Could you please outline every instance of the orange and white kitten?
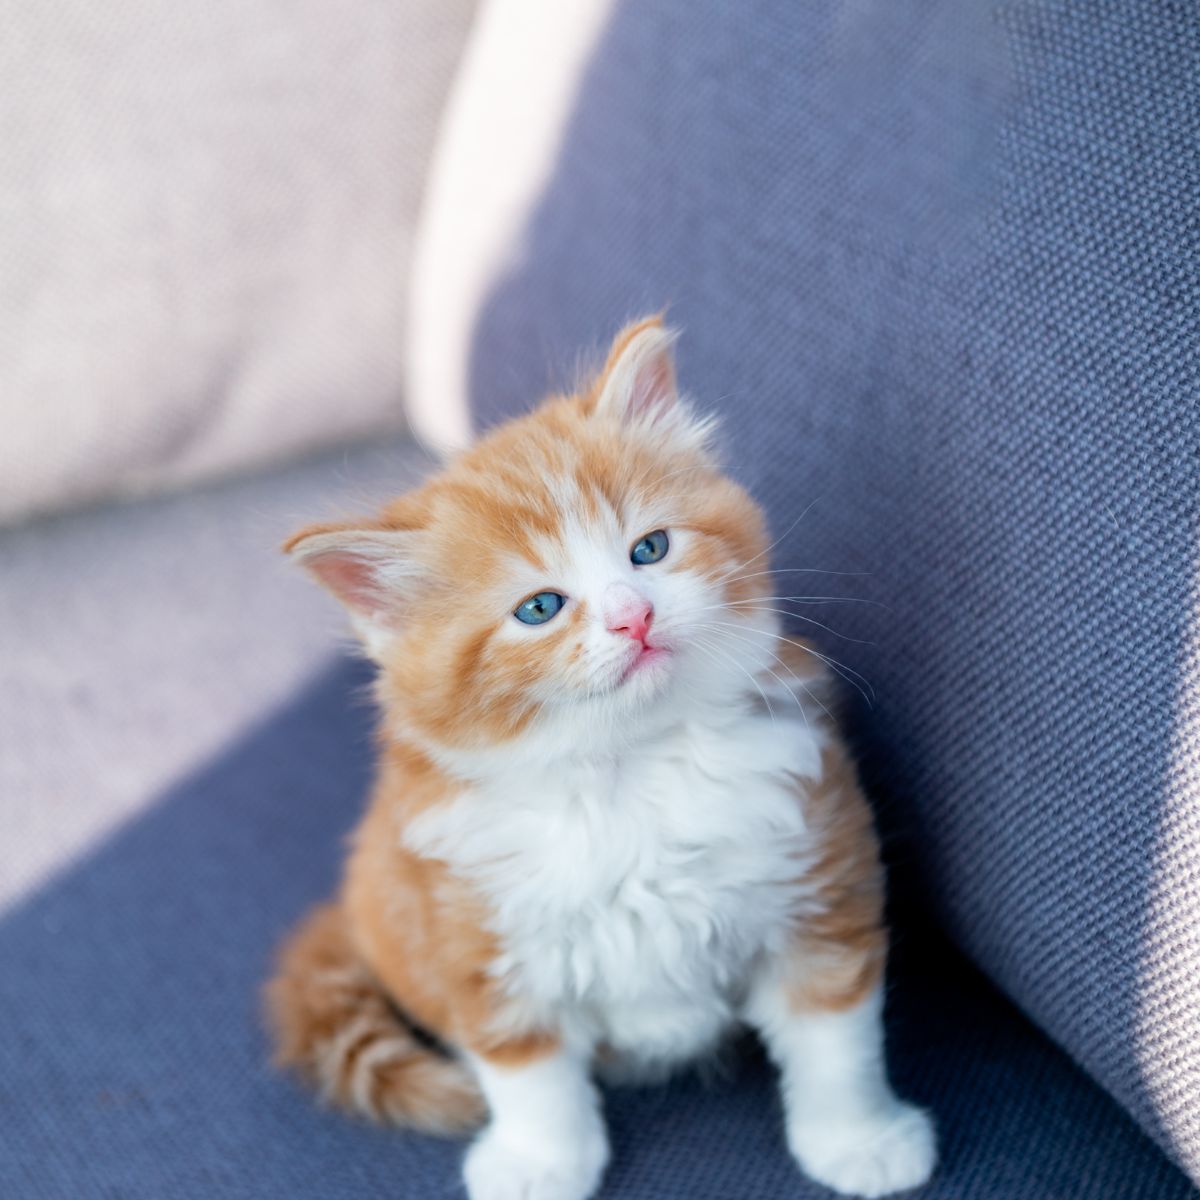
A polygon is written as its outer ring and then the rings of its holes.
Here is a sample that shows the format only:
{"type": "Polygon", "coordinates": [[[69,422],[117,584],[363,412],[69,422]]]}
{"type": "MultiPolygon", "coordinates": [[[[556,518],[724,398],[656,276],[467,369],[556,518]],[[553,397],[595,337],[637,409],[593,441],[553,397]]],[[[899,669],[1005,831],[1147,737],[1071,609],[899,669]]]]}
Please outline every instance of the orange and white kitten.
{"type": "Polygon", "coordinates": [[[707,446],[713,426],[677,395],[669,331],[653,318],[623,330],[595,384],[496,429],[431,480],[367,520],[312,526],[293,537],[286,549],[343,601],[378,672],[381,759],[371,804],[357,832],[339,898],[310,916],[285,946],[267,997],[282,1060],[306,1073],[328,1099],[393,1122],[446,1133],[486,1123],[465,1156],[470,1200],[584,1200],[597,1190],[610,1153],[592,1073],[645,1079],[698,1058],[740,1023],[756,1028],[781,1072],[789,1147],[807,1175],[842,1192],[874,1197],[923,1183],[935,1164],[934,1132],[925,1113],[895,1098],[885,1075],[880,984],[886,955],[881,872],[871,818],[841,739],[821,699],[827,683],[818,654],[781,636],[761,511],[720,469],[707,446]]]}

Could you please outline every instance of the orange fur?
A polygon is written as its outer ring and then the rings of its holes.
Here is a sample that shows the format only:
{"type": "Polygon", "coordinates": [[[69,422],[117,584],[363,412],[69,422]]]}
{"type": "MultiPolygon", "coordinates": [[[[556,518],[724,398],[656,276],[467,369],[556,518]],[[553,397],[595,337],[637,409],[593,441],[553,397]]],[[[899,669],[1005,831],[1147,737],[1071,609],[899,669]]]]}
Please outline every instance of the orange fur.
{"type": "Polygon", "coordinates": [[[852,762],[839,742],[831,742],[824,750],[821,781],[807,795],[806,814],[822,851],[808,878],[816,883],[823,909],[796,932],[793,958],[789,965],[789,996],[795,1008],[839,1011],[860,1004],[881,979],[887,953],[887,936],[883,922],[884,882],[870,808],[862,794],[852,762]]]}
{"type": "Polygon", "coordinates": [[[444,1060],[426,1050],[401,1027],[390,1012],[378,984],[351,943],[343,910],[335,904],[314,909],[281,949],[277,972],[265,990],[267,1013],[276,1038],[276,1064],[299,1071],[326,1100],[377,1119],[437,1133],[456,1134],[481,1125],[486,1110],[470,1072],[460,1063],[444,1060]]]}

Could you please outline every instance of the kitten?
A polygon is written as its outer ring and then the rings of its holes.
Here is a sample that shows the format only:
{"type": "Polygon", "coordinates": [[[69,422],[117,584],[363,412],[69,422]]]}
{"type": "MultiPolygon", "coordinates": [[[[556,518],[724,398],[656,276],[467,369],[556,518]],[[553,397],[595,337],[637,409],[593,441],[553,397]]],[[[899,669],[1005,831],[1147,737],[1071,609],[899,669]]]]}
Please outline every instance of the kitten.
{"type": "Polygon", "coordinates": [[[267,995],[282,1062],[300,1068],[329,1100],[398,1124],[445,1133],[485,1126],[465,1155],[470,1200],[584,1200],[596,1191],[610,1154],[592,1073],[651,1078],[707,1053],[738,1022],[757,1029],[781,1072],[788,1146],[807,1175],[840,1191],[872,1197],[923,1183],[934,1168],[934,1136],[928,1116],[891,1093],[883,1060],[881,981],[886,953],[881,872],[870,815],[823,699],[828,684],[817,652],[781,636],[761,510],[719,468],[707,447],[713,426],[677,395],[669,331],[653,318],[623,331],[593,386],[498,428],[420,488],[364,521],[315,525],[292,537],[285,549],[343,601],[378,674],[381,758],[372,801],[355,837],[340,895],[293,933],[267,995]]]}

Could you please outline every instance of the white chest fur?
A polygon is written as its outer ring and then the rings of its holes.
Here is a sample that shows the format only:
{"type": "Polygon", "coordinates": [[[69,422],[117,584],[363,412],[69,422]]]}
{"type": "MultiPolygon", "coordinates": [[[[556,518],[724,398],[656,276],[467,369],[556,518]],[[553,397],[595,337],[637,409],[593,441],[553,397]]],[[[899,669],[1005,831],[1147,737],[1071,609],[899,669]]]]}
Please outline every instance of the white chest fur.
{"type": "Polygon", "coordinates": [[[674,1060],[704,1047],[729,1020],[746,970],[763,949],[781,942],[798,908],[804,906],[803,878],[809,848],[796,781],[818,777],[822,734],[801,722],[742,711],[688,723],[617,757],[565,762],[487,783],[440,812],[427,814],[407,835],[414,848],[447,860],[487,896],[503,950],[494,970],[504,978],[519,1020],[550,1021],[594,1040],[605,1040],[645,1060],[674,1060]]]}

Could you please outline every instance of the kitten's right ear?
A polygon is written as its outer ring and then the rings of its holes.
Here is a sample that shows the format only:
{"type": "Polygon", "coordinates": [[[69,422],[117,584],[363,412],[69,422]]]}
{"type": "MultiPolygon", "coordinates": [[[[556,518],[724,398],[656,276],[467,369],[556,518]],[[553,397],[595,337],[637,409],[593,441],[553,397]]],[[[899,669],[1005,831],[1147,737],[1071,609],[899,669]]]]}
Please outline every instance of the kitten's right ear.
{"type": "Polygon", "coordinates": [[[624,424],[640,421],[670,421],[677,413],[679,398],[674,367],[673,346],[678,334],[665,326],[660,315],[629,324],[615,338],[604,368],[595,386],[595,411],[600,414],[614,416],[624,424]]]}
{"type": "Polygon", "coordinates": [[[338,598],[349,611],[355,629],[370,651],[376,651],[399,627],[422,572],[416,555],[421,531],[374,526],[368,523],[322,524],[306,527],[286,541],[282,548],[338,598]]]}

